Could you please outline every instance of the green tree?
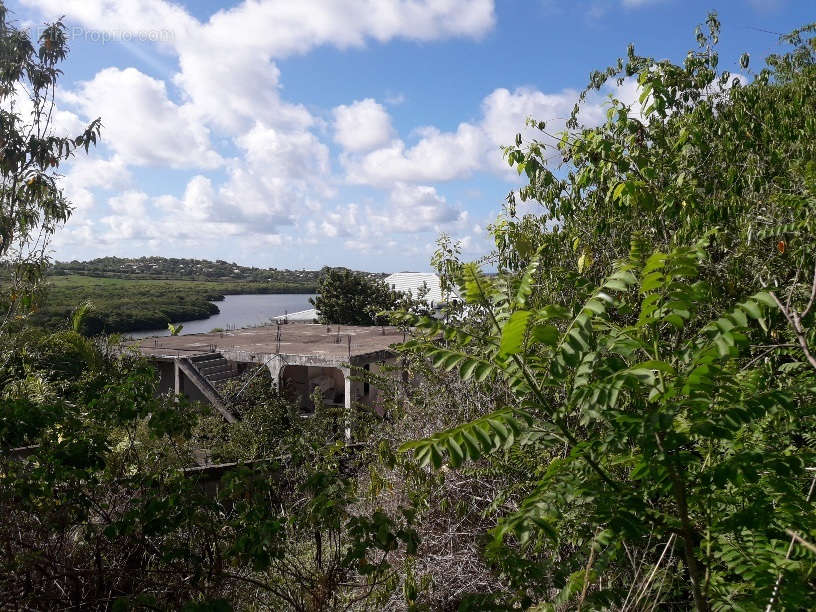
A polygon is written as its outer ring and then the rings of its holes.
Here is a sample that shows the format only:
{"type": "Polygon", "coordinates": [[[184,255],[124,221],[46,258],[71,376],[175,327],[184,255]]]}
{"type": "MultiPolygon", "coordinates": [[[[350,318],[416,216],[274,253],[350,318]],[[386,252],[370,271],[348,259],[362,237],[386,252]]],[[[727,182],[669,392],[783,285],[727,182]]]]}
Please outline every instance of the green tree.
{"type": "Polygon", "coordinates": [[[98,118],[89,124],[83,133],[72,137],[55,134],[53,123],[56,85],[61,73],[59,65],[66,57],[68,46],[63,23],[58,21],[45,27],[37,40],[33,41],[27,32],[9,24],[6,5],[0,1],[0,144],[3,153],[0,162],[0,263],[7,271],[11,280],[5,286],[1,304],[4,315],[0,332],[18,314],[25,315],[36,306],[45,269],[48,241],[56,229],[69,218],[71,209],[59,186],[57,170],[60,164],[71,157],[78,148],[88,149],[99,137],[101,123],[98,118]]]}
{"type": "MultiPolygon", "coordinates": [[[[544,261],[565,272],[562,285],[548,284],[557,291],[573,283],[571,271],[596,284],[609,273],[613,262],[627,255],[631,236],[638,235],[650,249],[664,249],[693,243],[708,230],[718,226],[717,253],[704,273],[715,276],[712,283],[724,302],[760,289],[763,279],[780,284],[792,280],[796,269],[790,251],[779,253],[776,243],[786,237],[772,230],[790,224],[799,226],[813,216],[814,159],[816,155],[816,122],[807,110],[816,103],[812,25],[781,39],[793,48],[788,54],[771,56],[749,83],[727,71],[719,72],[718,38],[719,21],[711,14],[705,33],[698,29],[699,50],[689,52],[682,65],[637,55],[631,46],[627,58],[603,72],[594,73],[589,90],[599,89],[612,80],[636,79],[640,95],[633,105],[612,98],[604,124],[577,130],[578,104],[572,131],[552,135],[543,122],[529,121],[541,136],[526,142],[519,136],[515,144],[505,149],[506,158],[529,182],[519,190],[520,199],[541,203],[541,214],[515,218],[513,193],[505,214],[493,227],[501,270],[521,271],[542,244],[544,261]],[[563,161],[560,171],[546,165],[553,154],[563,161]]],[[[742,56],[741,69],[750,75],[748,57],[742,56]]]]}
{"type": "MultiPolygon", "coordinates": [[[[547,457],[550,465],[518,511],[503,519],[494,533],[494,547],[511,534],[524,546],[540,534],[554,544],[578,534],[561,531],[580,512],[580,528],[594,552],[595,563],[617,575],[626,545],[638,546],[648,537],[664,544],[678,538],[696,607],[707,610],[713,601],[725,606],[767,603],[778,575],[784,573],[784,601],[800,605],[814,595],[809,577],[816,564],[809,560],[785,563],[779,552],[780,537],[791,525],[808,534],[816,528],[799,483],[813,457],[808,448],[793,452],[795,437],[813,429],[791,417],[812,418],[812,411],[796,402],[799,391],[780,382],[780,375],[800,363],[750,367],[738,359],[750,344],[751,322],[765,329],[768,310],[777,306],[768,292],[756,294],[713,321],[701,325],[697,306],[705,303],[710,288],[696,280],[698,268],[706,256],[704,246],[641,258],[638,251],[583,304],[568,308],[558,305],[526,309],[538,263],[535,258],[519,285],[504,291],[472,266],[465,271],[468,302],[486,309],[493,324],[478,336],[429,319],[419,320],[419,326],[458,340],[457,348],[441,348],[433,342],[420,345],[438,368],[458,370],[463,379],[501,377],[515,392],[508,406],[469,423],[402,447],[414,450],[421,465],[441,466],[446,460],[454,467],[519,442],[547,457]],[[635,288],[640,302],[628,324],[609,315],[632,307],[635,288]],[[547,452],[564,444],[569,448],[566,457],[556,458],[547,452]],[[750,558],[732,552],[750,548],[750,558]]],[[[577,569],[563,590],[568,599],[598,574],[577,569]]],[[[620,602],[627,591],[593,591],[591,600],[620,602]]]]}
{"type": "Polygon", "coordinates": [[[431,265],[438,275],[440,280],[440,286],[444,300],[449,297],[452,289],[456,288],[456,280],[459,276],[461,272],[461,265],[460,261],[461,251],[461,244],[458,242],[453,242],[451,238],[448,234],[442,233],[436,241],[437,248],[431,259],[431,265]]]}
{"type": "Polygon", "coordinates": [[[343,268],[324,268],[318,288],[318,296],[309,300],[316,309],[320,323],[354,325],[371,325],[385,323],[387,319],[379,313],[397,308],[401,299],[400,295],[390,290],[382,281],[369,278],[366,274],[343,268]]]}
{"type": "Polygon", "coordinates": [[[541,214],[516,218],[512,196],[504,214],[492,227],[500,276],[493,280],[471,265],[463,267],[458,280],[472,316],[456,326],[405,314],[404,320],[427,332],[405,347],[429,357],[435,367],[509,389],[504,402],[479,418],[404,446],[422,465],[459,467],[463,462],[523,451],[532,476],[513,485],[524,497],[497,525],[486,553],[513,582],[517,601],[547,609],[569,606],[636,608],[666,602],[702,609],[764,608],[771,600],[788,609],[806,608],[815,595],[813,555],[789,534],[813,541],[815,532],[809,493],[814,429],[813,290],[806,271],[813,269],[814,143],[814,26],[808,26],[782,39],[793,48],[784,55],[773,55],[749,83],[717,70],[719,23],[713,14],[697,37],[701,48],[679,65],[634,54],[592,77],[591,88],[599,89],[611,78],[638,78],[641,109],[612,99],[604,124],[551,136],[542,122],[530,121],[542,138],[505,148],[507,160],[529,179],[519,197],[541,203],[541,214]],[[564,163],[559,172],[545,166],[554,151],[564,163]]]}

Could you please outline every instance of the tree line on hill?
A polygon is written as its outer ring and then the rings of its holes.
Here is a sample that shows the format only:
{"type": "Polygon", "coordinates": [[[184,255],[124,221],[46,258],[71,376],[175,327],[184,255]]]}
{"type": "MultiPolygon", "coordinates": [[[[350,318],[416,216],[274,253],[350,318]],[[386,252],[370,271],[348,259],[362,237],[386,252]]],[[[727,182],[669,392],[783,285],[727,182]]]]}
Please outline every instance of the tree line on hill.
{"type": "MultiPolygon", "coordinates": [[[[53,262],[48,271],[52,276],[81,275],[120,278],[174,280],[207,280],[282,283],[293,286],[300,285],[312,292],[322,274],[323,270],[295,270],[241,266],[233,262],[151,256],[135,258],[103,257],[87,261],[53,262]]],[[[371,273],[361,273],[368,277],[377,278],[385,275],[371,273]]]]}

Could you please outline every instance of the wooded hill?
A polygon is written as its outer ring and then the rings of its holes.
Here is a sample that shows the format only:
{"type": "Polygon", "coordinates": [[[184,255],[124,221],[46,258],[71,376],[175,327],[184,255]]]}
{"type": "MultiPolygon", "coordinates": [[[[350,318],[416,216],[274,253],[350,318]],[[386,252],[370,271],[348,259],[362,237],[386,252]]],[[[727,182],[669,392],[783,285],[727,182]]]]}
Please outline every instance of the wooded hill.
{"type": "Polygon", "coordinates": [[[304,292],[312,292],[318,281],[320,270],[291,270],[242,266],[234,262],[151,256],[136,258],[102,257],[88,261],[55,262],[49,272],[54,275],[78,275],[111,277],[118,278],[212,280],[231,280],[261,282],[280,282],[290,284],[304,284],[304,292]]]}

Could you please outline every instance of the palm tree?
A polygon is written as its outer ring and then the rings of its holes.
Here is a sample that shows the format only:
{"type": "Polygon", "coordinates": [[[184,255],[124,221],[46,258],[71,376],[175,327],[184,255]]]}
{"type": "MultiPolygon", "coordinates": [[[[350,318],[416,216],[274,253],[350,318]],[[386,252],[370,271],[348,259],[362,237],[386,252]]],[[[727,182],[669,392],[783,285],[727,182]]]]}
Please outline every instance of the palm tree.
{"type": "Polygon", "coordinates": [[[71,327],[74,332],[81,333],[82,325],[88,314],[94,309],[94,305],[90,300],[86,300],[74,309],[71,318],[71,327]]]}
{"type": "Polygon", "coordinates": [[[183,328],[183,324],[173,325],[172,323],[168,323],[168,329],[170,333],[171,336],[175,336],[179,335],[183,328]]]}

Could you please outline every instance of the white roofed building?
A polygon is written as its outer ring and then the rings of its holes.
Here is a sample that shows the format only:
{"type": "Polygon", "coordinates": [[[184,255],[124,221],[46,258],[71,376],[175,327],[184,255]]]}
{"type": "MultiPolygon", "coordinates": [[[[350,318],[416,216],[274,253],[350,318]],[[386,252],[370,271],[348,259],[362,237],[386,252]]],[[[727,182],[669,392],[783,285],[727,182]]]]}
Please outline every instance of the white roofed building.
{"type": "Polygon", "coordinates": [[[305,322],[310,323],[317,322],[318,318],[318,314],[315,308],[305,310],[276,316],[275,319],[278,322],[305,322]]]}
{"type": "Polygon", "coordinates": [[[384,279],[385,284],[392,290],[404,293],[410,293],[412,297],[416,299],[424,295],[423,299],[433,308],[459,298],[456,292],[452,290],[443,295],[440,280],[436,274],[432,273],[401,272],[390,275],[384,279]]]}

